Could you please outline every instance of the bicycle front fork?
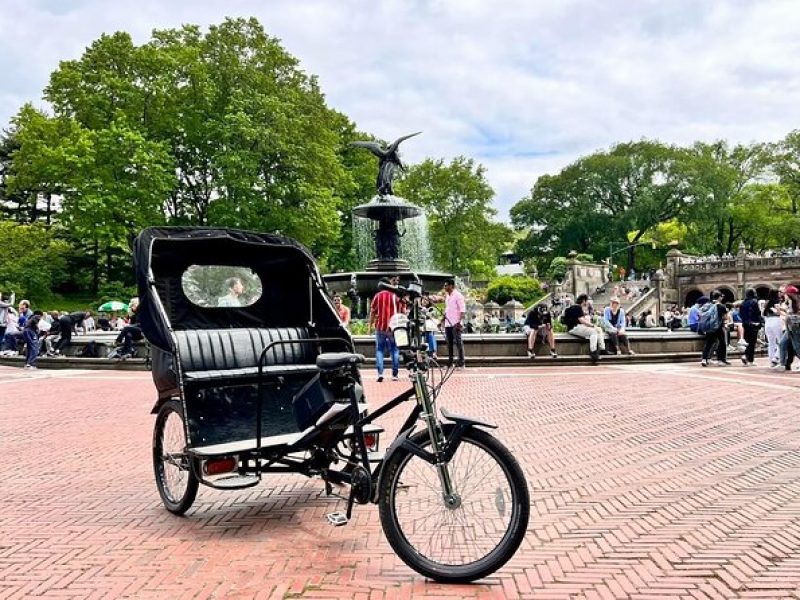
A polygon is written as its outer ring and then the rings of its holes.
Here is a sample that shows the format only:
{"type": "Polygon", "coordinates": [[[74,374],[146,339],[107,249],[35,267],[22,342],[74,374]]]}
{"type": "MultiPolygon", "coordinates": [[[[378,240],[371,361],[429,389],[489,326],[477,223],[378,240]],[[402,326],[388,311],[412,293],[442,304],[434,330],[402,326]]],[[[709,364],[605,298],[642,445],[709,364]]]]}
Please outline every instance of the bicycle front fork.
{"type": "Polygon", "coordinates": [[[422,409],[420,417],[425,423],[431,442],[431,449],[436,461],[434,465],[436,469],[442,488],[442,498],[445,505],[451,509],[459,508],[461,499],[454,486],[451,478],[448,463],[443,457],[443,451],[446,444],[446,439],[436,412],[436,408],[433,400],[430,395],[427,385],[421,372],[417,371],[413,378],[417,399],[422,409]]]}

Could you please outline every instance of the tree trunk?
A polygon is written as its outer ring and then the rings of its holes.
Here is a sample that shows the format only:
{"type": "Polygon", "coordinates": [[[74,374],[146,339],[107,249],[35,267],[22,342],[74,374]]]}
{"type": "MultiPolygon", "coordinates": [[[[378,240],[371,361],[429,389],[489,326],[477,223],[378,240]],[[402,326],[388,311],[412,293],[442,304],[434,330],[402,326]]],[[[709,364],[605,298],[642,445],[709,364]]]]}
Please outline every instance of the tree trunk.
{"type": "Polygon", "coordinates": [[[99,243],[96,237],[94,240],[93,253],[93,280],[92,285],[93,293],[97,295],[99,287],[99,243]]]}
{"type": "Polygon", "coordinates": [[[113,259],[111,246],[109,245],[106,249],[106,281],[112,281],[112,259],[113,259]]]}

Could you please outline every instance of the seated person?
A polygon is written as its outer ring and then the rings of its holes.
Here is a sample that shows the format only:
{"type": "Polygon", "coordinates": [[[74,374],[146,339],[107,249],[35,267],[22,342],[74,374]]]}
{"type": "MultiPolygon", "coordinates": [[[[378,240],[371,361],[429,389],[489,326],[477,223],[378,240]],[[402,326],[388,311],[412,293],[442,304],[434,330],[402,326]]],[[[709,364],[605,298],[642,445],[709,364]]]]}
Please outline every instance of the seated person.
{"type": "Polygon", "coordinates": [[[587,314],[587,310],[588,298],[586,294],[581,294],[576,299],[575,304],[569,307],[564,313],[563,319],[569,333],[589,340],[590,356],[593,364],[597,363],[599,359],[599,351],[605,352],[605,340],[601,330],[593,325],[591,319],[587,314]]]}
{"type": "Polygon", "coordinates": [[[527,349],[528,357],[532,359],[535,358],[535,346],[537,338],[541,335],[542,339],[547,341],[550,349],[550,353],[553,358],[558,357],[555,347],[555,343],[552,324],[552,318],[550,313],[545,305],[540,305],[528,312],[523,328],[523,330],[527,336],[527,349]]]}
{"type": "Polygon", "coordinates": [[[624,309],[620,305],[620,300],[616,297],[611,297],[609,306],[606,307],[603,314],[605,330],[609,337],[610,352],[616,354],[624,353],[630,355],[635,354],[630,348],[629,341],[626,334],[626,317],[624,309]]]}

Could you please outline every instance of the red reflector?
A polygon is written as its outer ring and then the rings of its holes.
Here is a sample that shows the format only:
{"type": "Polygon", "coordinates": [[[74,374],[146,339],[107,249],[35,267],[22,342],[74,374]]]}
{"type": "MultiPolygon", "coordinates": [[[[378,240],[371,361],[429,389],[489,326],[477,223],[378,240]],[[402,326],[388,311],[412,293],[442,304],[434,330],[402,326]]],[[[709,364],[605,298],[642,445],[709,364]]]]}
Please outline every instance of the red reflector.
{"type": "Polygon", "coordinates": [[[236,457],[224,457],[220,458],[210,459],[205,463],[204,470],[207,475],[214,475],[229,472],[235,470],[237,466],[237,461],[236,457]]]}
{"type": "Polygon", "coordinates": [[[369,434],[364,434],[364,438],[365,444],[368,448],[374,448],[377,444],[378,438],[377,434],[371,433],[367,433],[369,434]]]}

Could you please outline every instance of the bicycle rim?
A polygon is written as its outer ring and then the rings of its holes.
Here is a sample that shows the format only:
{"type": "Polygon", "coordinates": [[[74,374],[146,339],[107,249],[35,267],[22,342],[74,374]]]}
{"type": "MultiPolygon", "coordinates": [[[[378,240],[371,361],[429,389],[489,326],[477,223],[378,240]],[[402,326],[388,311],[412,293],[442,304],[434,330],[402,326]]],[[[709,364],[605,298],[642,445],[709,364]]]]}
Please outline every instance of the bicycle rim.
{"type": "Polygon", "coordinates": [[[160,446],[160,477],[163,490],[172,502],[179,503],[183,497],[189,484],[190,474],[186,463],[185,450],[185,435],[183,427],[183,421],[180,415],[173,410],[166,415],[161,433],[160,446]]]}
{"type": "Polygon", "coordinates": [[[412,454],[408,454],[397,468],[392,483],[391,509],[396,526],[406,543],[431,566],[445,570],[455,569],[468,571],[480,569],[480,563],[491,562],[494,554],[507,552],[506,548],[518,525],[520,500],[517,496],[511,474],[496,453],[478,440],[465,437],[449,464],[451,481],[460,498],[460,504],[456,509],[445,506],[437,470],[433,465],[412,454]]]}

